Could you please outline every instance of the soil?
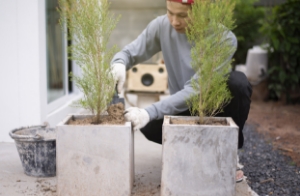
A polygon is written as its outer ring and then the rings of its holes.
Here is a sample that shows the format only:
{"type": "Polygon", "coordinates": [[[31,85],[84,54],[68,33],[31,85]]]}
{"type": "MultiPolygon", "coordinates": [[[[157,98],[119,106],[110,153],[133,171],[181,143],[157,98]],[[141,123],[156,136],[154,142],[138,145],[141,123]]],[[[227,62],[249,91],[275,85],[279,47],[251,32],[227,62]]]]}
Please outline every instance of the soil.
{"type": "Polygon", "coordinates": [[[57,189],[55,183],[54,185],[47,181],[47,180],[40,178],[35,181],[36,183],[36,188],[42,193],[44,194],[42,195],[46,195],[47,192],[48,194],[49,195],[53,196],[57,195],[57,189]]]}
{"type": "MultiPolygon", "coordinates": [[[[199,125],[200,123],[198,119],[197,120],[191,119],[188,120],[184,118],[172,118],[170,123],[173,124],[182,124],[195,125],[199,125]]],[[[226,120],[212,119],[208,119],[204,120],[203,126],[204,125],[213,125],[222,126],[226,125],[230,126],[229,125],[226,120]]]]}
{"type": "Polygon", "coordinates": [[[255,126],[258,133],[262,134],[267,141],[271,143],[274,149],[279,150],[284,154],[292,158],[293,162],[298,166],[300,166],[300,147],[299,143],[300,139],[300,104],[288,105],[281,102],[275,102],[267,101],[269,102],[261,101],[252,101],[248,118],[247,122],[255,126]]]}
{"type": "MultiPolygon", "coordinates": [[[[108,107],[107,111],[108,115],[102,115],[101,117],[100,124],[123,124],[125,123],[124,112],[124,104],[122,103],[116,103],[118,104],[113,104],[108,107]]],[[[68,122],[69,125],[95,125],[95,116],[88,116],[88,117],[80,119],[76,119],[76,118],[73,119],[68,122]]]]}

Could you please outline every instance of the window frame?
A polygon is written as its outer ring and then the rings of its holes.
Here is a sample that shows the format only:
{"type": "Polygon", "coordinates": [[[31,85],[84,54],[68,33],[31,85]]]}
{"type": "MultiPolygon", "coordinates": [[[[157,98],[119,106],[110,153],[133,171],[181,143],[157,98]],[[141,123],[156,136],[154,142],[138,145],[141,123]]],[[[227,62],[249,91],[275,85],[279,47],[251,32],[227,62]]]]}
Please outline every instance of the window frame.
{"type": "MultiPolygon", "coordinates": [[[[44,88],[48,89],[46,90],[47,94],[46,98],[47,100],[47,104],[46,111],[47,115],[64,106],[70,105],[71,104],[76,100],[78,99],[78,95],[80,95],[80,91],[79,90],[75,84],[74,81],[71,81],[72,88],[72,92],[69,92],[69,78],[70,80],[68,66],[69,61],[68,56],[68,38],[67,29],[66,25],[64,25],[63,36],[63,42],[62,46],[63,56],[63,85],[64,95],[48,103],[48,95],[49,91],[47,86],[44,88]]],[[[77,65],[75,61],[71,60],[72,73],[75,75],[79,75],[80,73],[80,69],[78,65],[77,65]]],[[[46,68],[46,80],[48,80],[48,73],[46,68]]],[[[47,15],[47,7],[45,7],[45,15],[47,15]]],[[[46,31],[45,31],[47,34],[47,25],[45,25],[46,31]]],[[[48,50],[46,48],[46,56],[49,55],[47,54],[48,50]]],[[[46,43],[45,47],[47,48],[47,40],[46,43]]]]}

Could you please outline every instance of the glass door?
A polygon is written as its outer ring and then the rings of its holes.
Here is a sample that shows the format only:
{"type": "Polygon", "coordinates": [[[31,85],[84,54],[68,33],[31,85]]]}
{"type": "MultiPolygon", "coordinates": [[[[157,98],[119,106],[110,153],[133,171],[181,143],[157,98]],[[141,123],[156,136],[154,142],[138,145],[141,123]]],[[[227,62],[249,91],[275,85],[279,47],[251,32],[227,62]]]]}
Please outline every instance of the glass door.
{"type": "Polygon", "coordinates": [[[66,95],[68,86],[68,64],[67,66],[68,61],[66,60],[67,56],[66,45],[66,37],[59,23],[60,14],[57,10],[58,4],[58,0],[46,0],[46,29],[47,51],[47,98],[48,104],[66,95]]]}

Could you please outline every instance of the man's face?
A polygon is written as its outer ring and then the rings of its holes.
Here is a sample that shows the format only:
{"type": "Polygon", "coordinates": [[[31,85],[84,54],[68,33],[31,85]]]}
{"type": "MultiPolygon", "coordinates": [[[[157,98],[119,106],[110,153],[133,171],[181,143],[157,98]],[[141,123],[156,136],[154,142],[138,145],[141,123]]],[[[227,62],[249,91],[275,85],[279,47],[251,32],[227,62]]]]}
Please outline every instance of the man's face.
{"type": "Polygon", "coordinates": [[[167,12],[168,18],[171,24],[175,30],[179,33],[185,33],[185,29],[187,28],[187,23],[189,20],[188,16],[188,12],[191,8],[191,5],[185,4],[180,3],[171,1],[166,1],[167,8],[167,12]]]}

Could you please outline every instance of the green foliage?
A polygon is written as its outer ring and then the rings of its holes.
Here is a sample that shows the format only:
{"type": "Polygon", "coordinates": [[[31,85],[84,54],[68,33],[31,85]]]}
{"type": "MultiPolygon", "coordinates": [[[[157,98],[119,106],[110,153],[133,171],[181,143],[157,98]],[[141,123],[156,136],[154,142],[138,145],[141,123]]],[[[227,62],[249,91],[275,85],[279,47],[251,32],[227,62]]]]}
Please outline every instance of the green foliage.
{"type": "Polygon", "coordinates": [[[287,100],[285,101],[290,102],[290,92],[294,90],[299,89],[300,85],[300,37],[299,39],[300,31],[300,4],[299,0],[287,0],[286,3],[280,5],[273,8],[271,13],[267,19],[267,21],[262,28],[262,31],[267,38],[268,38],[267,43],[269,43],[268,52],[269,50],[269,63],[270,67],[268,71],[269,75],[269,86],[270,94],[271,98],[275,99],[279,99],[282,95],[286,95],[287,100]]]}
{"type": "Polygon", "coordinates": [[[245,64],[247,55],[248,49],[254,47],[252,46],[256,44],[262,40],[259,40],[262,36],[259,30],[261,28],[261,24],[264,19],[265,15],[265,8],[261,7],[255,7],[254,4],[259,0],[237,0],[236,5],[234,11],[234,18],[236,22],[237,27],[233,31],[236,36],[238,40],[238,48],[233,58],[235,59],[235,64],[245,64]]]}
{"type": "Polygon", "coordinates": [[[62,26],[67,25],[70,32],[70,38],[73,44],[69,49],[70,58],[75,61],[81,68],[82,72],[82,76],[77,76],[70,74],[78,87],[84,93],[84,98],[78,102],[79,106],[89,110],[94,114],[96,114],[96,123],[100,123],[100,115],[107,107],[113,98],[115,84],[110,69],[110,61],[116,51],[116,46],[108,50],[107,46],[109,38],[119,19],[109,13],[109,5],[108,0],[59,0],[60,7],[58,10],[61,15],[61,21],[62,26]]]}
{"type": "Polygon", "coordinates": [[[233,53],[235,49],[231,44],[231,40],[227,40],[226,37],[229,32],[234,26],[233,16],[234,0],[212,0],[210,1],[196,0],[189,14],[191,20],[188,24],[187,37],[192,46],[191,52],[192,66],[198,76],[191,79],[193,88],[198,94],[191,96],[187,103],[190,106],[192,115],[198,114],[200,118],[200,123],[203,123],[203,116],[213,116],[220,112],[223,108],[231,99],[231,95],[227,86],[228,74],[227,74],[231,67],[231,62],[229,58],[233,53]]]}

